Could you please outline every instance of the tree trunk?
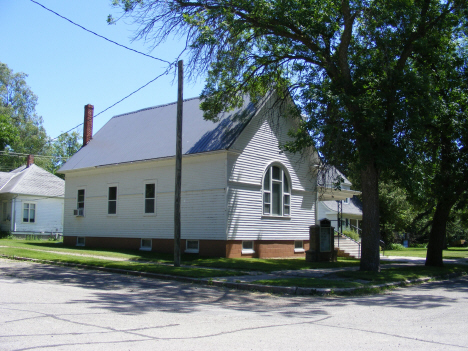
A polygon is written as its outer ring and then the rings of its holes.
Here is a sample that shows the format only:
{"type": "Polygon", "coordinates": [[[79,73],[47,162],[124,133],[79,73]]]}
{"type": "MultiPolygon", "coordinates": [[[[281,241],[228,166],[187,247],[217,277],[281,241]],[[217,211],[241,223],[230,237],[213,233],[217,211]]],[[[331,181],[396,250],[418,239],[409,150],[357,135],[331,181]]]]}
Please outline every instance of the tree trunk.
{"type": "Polygon", "coordinates": [[[380,259],[379,244],[380,240],[379,225],[378,176],[378,172],[374,164],[368,164],[366,168],[361,170],[362,192],[363,214],[362,240],[361,249],[361,254],[360,271],[369,271],[380,272],[380,259]]]}
{"type": "Polygon", "coordinates": [[[448,203],[440,200],[437,204],[433,219],[432,225],[429,237],[429,242],[427,252],[426,261],[425,265],[430,266],[443,267],[443,255],[444,243],[446,235],[446,227],[451,209],[454,204],[452,203],[448,203]]]}

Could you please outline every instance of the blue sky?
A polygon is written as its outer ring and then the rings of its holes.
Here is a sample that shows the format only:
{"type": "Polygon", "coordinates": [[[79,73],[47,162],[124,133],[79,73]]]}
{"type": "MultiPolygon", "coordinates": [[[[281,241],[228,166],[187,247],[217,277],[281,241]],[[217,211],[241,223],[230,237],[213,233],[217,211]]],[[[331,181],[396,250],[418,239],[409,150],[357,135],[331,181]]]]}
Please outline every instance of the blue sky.
{"type": "MultiPolygon", "coordinates": [[[[0,62],[7,64],[14,72],[23,72],[28,74],[26,81],[38,98],[37,113],[44,118],[44,126],[48,135],[53,138],[83,122],[84,106],[89,103],[95,106],[95,115],[142,86],[165,71],[168,65],[124,49],[95,36],[51,13],[29,0],[0,0],[0,62]]],[[[41,4],[88,29],[128,47],[171,62],[175,59],[184,46],[184,40],[177,38],[170,39],[162,46],[150,51],[150,45],[141,41],[131,42],[131,36],[136,27],[128,21],[120,21],[115,25],[107,25],[106,20],[109,13],[119,18],[119,13],[110,6],[111,0],[36,0],[41,4]]],[[[94,119],[94,133],[106,123],[112,116],[152,106],[173,102],[177,100],[177,82],[172,74],[164,76],[106,112],[94,119]]],[[[195,82],[184,82],[184,98],[191,98],[199,95],[203,87],[203,78],[195,82]]]]}

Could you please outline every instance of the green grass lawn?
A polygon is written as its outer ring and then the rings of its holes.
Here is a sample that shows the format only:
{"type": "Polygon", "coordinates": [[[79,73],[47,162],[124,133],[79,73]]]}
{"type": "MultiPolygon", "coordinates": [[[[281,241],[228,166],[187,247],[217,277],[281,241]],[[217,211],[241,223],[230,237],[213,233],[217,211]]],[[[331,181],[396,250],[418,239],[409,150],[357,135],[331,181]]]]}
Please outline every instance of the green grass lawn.
{"type": "MultiPolygon", "coordinates": [[[[420,257],[425,258],[426,256],[427,249],[423,248],[406,248],[403,250],[385,250],[385,255],[390,256],[403,256],[420,257]]],[[[460,248],[456,247],[450,247],[446,250],[443,250],[443,258],[447,259],[468,258],[468,247],[464,247],[460,248]]]]}
{"type": "MultiPolygon", "coordinates": [[[[298,259],[246,259],[210,258],[200,257],[196,255],[182,255],[182,267],[173,267],[173,255],[135,250],[100,250],[77,247],[66,247],[60,242],[33,240],[9,239],[0,239],[0,253],[9,257],[24,257],[60,263],[84,264],[91,266],[112,268],[198,278],[208,278],[244,275],[248,271],[257,271],[268,272],[290,270],[313,269],[345,267],[358,267],[359,260],[341,259],[337,262],[306,262],[304,258],[298,259]]],[[[385,268],[383,263],[381,273],[353,271],[344,271],[327,275],[321,278],[287,278],[255,281],[259,284],[283,286],[293,286],[317,288],[365,288],[370,285],[409,280],[421,277],[433,277],[455,272],[468,272],[468,266],[447,265],[442,268],[434,268],[422,266],[406,266],[385,268]]],[[[415,249],[411,248],[400,251],[385,251],[389,255],[425,257],[426,249],[415,249]]],[[[468,257],[468,248],[451,248],[444,251],[444,258],[461,257],[468,257]]]]}
{"type": "MultiPolygon", "coordinates": [[[[134,267],[143,267],[146,263],[154,271],[155,263],[166,264],[173,264],[173,255],[135,250],[94,250],[83,247],[67,247],[59,242],[34,240],[10,239],[0,239],[0,254],[11,256],[26,257],[61,262],[67,262],[89,264],[105,266],[116,265],[122,267],[128,265],[130,270],[134,267]],[[108,262],[111,260],[126,260],[122,262],[108,262]]],[[[246,271],[256,271],[269,272],[283,270],[347,267],[359,265],[359,260],[341,259],[337,262],[307,262],[303,259],[280,259],[206,258],[195,255],[182,255],[182,265],[191,267],[185,269],[191,269],[195,272],[203,267],[206,272],[208,268],[222,269],[227,271],[214,271],[213,276],[242,274],[246,271]],[[238,271],[232,273],[228,271],[238,271]]],[[[168,268],[160,268],[166,272],[168,268]]]]}
{"type": "Polygon", "coordinates": [[[468,274],[468,266],[464,265],[450,265],[448,264],[444,267],[407,266],[383,268],[380,273],[373,272],[349,271],[343,271],[329,274],[321,278],[287,278],[264,280],[259,280],[252,283],[267,285],[278,286],[293,286],[313,288],[364,288],[373,285],[414,280],[420,278],[428,277],[433,278],[442,276],[453,273],[468,274]]]}

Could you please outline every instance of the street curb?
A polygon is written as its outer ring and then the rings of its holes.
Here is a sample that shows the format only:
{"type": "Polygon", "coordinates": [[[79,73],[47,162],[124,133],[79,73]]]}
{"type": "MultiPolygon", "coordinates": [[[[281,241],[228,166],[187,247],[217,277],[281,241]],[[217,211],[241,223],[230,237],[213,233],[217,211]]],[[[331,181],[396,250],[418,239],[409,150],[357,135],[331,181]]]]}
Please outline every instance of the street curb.
{"type": "Polygon", "coordinates": [[[352,288],[317,288],[291,287],[267,285],[237,282],[228,282],[221,280],[214,280],[210,278],[196,278],[177,276],[159,273],[143,272],[122,269],[93,266],[71,263],[50,261],[24,257],[11,256],[0,254],[0,257],[14,260],[34,262],[59,266],[72,267],[113,273],[151,278],[162,279],[204,285],[211,287],[219,287],[240,290],[261,292],[282,295],[294,295],[301,296],[314,295],[325,296],[339,293],[346,294],[356,293],[360,291],[368,291],[374,289],[378,289],[396,287],[428,282],[434,280],[453,279],[464,275],[467,273],[452,273],[434,277],[426,277],[396,282],[352,288]]]}

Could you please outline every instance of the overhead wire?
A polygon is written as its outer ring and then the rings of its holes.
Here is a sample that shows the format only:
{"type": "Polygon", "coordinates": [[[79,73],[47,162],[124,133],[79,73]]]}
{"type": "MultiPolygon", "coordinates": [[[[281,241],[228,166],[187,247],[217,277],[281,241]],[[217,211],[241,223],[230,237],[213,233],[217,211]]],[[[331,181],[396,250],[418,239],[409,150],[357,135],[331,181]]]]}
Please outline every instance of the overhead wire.
{"type": "MultiPolygon", "coordinates": [[[[93,119],[110,109],[150,84],[155,81],[163,75],[167,75],[172,68],[175,64],[175,62],[170,62],[166,60],[158,58],[153,56],[128,47],[105,37],[97,33],[92,31],[77,23],[49,8],[34,0],[29,0],[32,2],[63,19],[80,28],[94,35],[114,44],[126,49],[150,58],[169,64],[169,67],[161,74],[147,83],[126,96],[110,106],[100,112],[93,117],[93,119]]],[[[49,140],[49,142],[55,141],[62,135],[66,134],[83,125],[85,123],[81,123],[76,126],[72,128],[67,131],[62,133],[58,136],[49,140]]]]}
{"type": "Polygon", "coordinates": [[[34,0],[29,0],[32,2],[40,6],[46,10],[73,24],[74,25],[94,35],[114,44],[134,52],[145,56],[165,63],[172,65],[172,63],[166,60],[159,58],[153,56],[128,47],[105,37],[82,26],[82,25],[78,24],[71,20],[50,9],[45,6],[34,0]]]}
{"type": "MultiPolygon", "coordinates": [[[[145,84],[137,89],[118,101],[93,116],[93,119],[97,117],[108,110],[120,103],[131,96],[147,86],[163,76],[168,74],[170,70],[170,68],[169,68],[164,71],[164,72],[145,84]]],[[[49,140],[49,142],[57,140],[60,136],[66,134],[75,129],[83,125],[85,123],[81,123],[76,126],[72,128],[67,131],[62,133],[58,136],[54,138],[49,140]]]]}

